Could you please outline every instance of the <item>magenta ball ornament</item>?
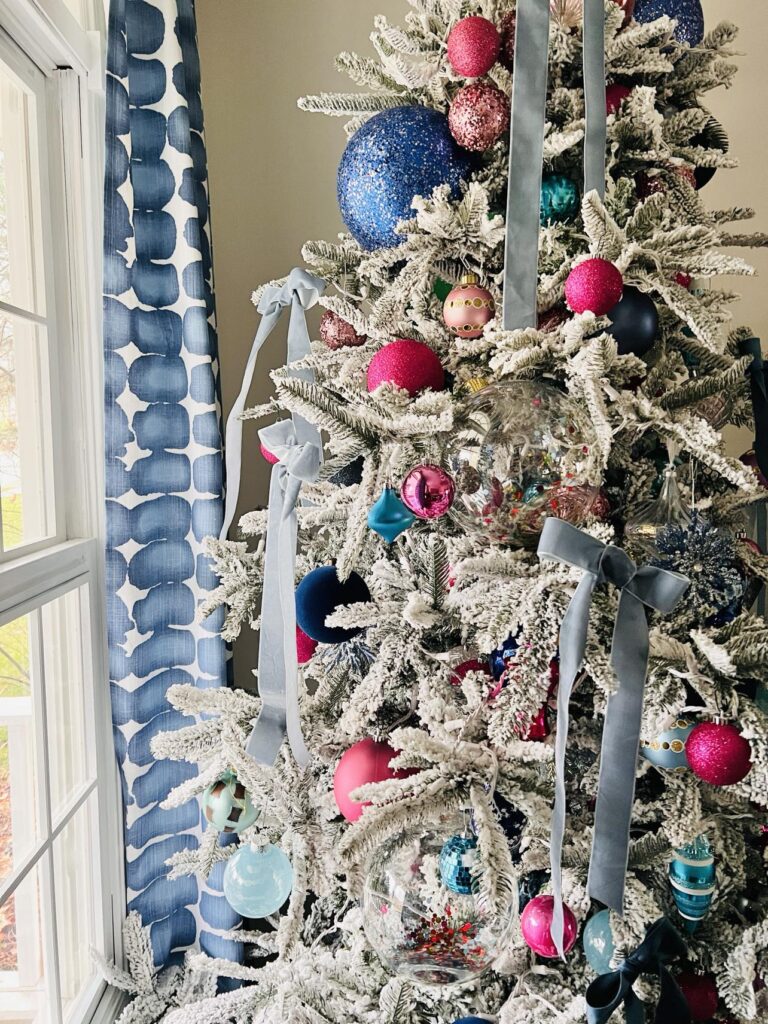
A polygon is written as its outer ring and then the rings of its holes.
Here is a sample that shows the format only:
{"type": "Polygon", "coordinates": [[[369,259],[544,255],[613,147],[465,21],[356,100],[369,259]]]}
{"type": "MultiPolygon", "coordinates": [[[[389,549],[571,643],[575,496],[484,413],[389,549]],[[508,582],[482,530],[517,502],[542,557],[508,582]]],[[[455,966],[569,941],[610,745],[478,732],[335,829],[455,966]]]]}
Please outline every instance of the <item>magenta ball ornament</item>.
{"type": "Polygon", "coordinates": [[[509,128],[511,108],[509,99],[500,89],[486,81],[481,81],[466,86],[459,91],[451,102],[448,114],[448,122],[451,133],[460,146],[474,152],[482,152],[490,148],[497,139],[509,128]]]}
{"type": "Polygon", "coordinates": [[[623,278],[617,267],[611,262],[601,258],[591,258],[577,265],[569,274],[565,286],[565,293],[568,306],[576,313],[591,312],[597,316],[604,316],[621,300],[623,292],[623,278]]]}
{"type": "MultiPolygon", "coordinates": [[[[520,921],[523,938],[529,947],[539,956],[549,959],[555,958],[559,955],[551,935],[551,931],[554,909],[554,898],[549,895],[538,895],[527,903],[521,915],[520,921]]],[[[578,925],[574,914],[567,905],[563,903],[564,917],[564,949],[566,953],[572,948],[576,941],[578,933],[578,925]]]]}
{"type": "Polygon", "coordinates": [[[451,476],[439,466],[427,464],[417,466],[410,470],[402,483],[400,495],[405,506],[417,517],[423,519],[434,519],[439,518],[448,512],[453,502],[455,494],[455,485],[451,476]]]}
{"type": "Polygon", "coordinates": [[[692,731],[686,743],[686,754],[690,768],[698,778],[715,786],[726,786],[733,785],[743,780],[751,771],[751,746],[734,725],[720,722],[704,722],[696,726],[692,731]]]}
{"type": "Polygon", "coordinates": [[[364,335],[360,335],[350,324],[332,310],[325,310],[321,318],[319,329],[320,337],[329,349],[333,350],[345,347],[356,347],[364,344],[367,339],[364,335]]]}
{"type": "Polygon", "coordinates": [[[473,274],[462,275],[460,284],[451,290],[444,301],[443,310],[443,319],[450,332],[457,337],[472,339],[480,337],[485,326],[495,316],[495,303],[492,295],[487,289],[479,285],[477,276],[473,274]]]}
{"type": "Polygon", "coordinates": [[[367,372],[367,391],[372,392],[383,383],[390,383],[404,389],[414,398],[420,391],[428,389],[436,391],[443,390],[445,382],[444,370],[438,356],[425,344],[416,340],[400,338],[385,345],[375,354],[369,365],[367,372]]]}
{"type": "Polygon", "coordinates": [[[390,762],[396,755],[396,751],[388,744],[368,737],[351,746],[342,756],[335,770],[333,785],[335,801],[340,812],[347,821],[354,822],[359,819],[366,805],[351,799],[349,794],[364,784],[380,782],[404,776],[390,768],[390,762]]]}
{"type": "Polygon", "coordinates": [[[277,456],[276,456],[265,447],[263,443],[260,442],[259,447],[260,452],[263,457],[268,464],[273,465],[278,464],[279,460],[277,456]]]}
{"type": "Polygon", "coordinates": [[[296,632],[297,660],[299,665],[303,665],[309,662],[313,656],[319,642],[309,636],[297,625],[296,632]]]}
{"type": "Polygon", "coordinates": [[[449,64],[455,73],[468,78],[477,78],[486,74],[493,67],[499,55],[501,44],[501,36],[494,23],[481,16],[471,16],[462,19],[455,24],[449,34],[447,42],[447,55],[449,64]]]}

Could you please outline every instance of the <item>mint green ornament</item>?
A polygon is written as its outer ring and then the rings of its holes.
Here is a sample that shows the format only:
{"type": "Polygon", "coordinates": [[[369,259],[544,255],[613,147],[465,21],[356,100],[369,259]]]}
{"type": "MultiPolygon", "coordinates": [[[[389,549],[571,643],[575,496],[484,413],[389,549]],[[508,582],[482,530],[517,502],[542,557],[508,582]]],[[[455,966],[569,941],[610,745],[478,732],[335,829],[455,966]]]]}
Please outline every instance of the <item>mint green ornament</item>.
{"type": "Polygon", "coordinates": [[[215,782],[204,791],[202,799],[202,808],[207,820],[221,831],[229,833],[240,833],[256,821],[260,812],[253,804],[247,791],[234,773],[228,770],[215,782]]]}
{"type": "Polygon", "coordinates": [[[558,174],[548,174],[543,177],[541,188],[540,211],[541,223],[545,225],[569,220],[576,216],[580,205],[580,199],[578,187],[572,179],[564,175],[558,174]]]}

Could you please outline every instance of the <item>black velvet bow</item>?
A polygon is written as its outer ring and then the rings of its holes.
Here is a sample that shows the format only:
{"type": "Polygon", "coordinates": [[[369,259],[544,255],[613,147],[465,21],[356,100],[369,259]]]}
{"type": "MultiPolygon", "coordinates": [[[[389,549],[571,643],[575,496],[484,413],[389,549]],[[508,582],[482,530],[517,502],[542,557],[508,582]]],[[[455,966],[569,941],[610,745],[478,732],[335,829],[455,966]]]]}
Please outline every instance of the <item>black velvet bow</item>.
{"type": "Polygon", "coordinates": [[[760,340],[756,338],[740,340],[738,347],[741,356],[752,356],[752,362],[747,371],[749,375],[755,427],[754,451],[759,470],[768,479],[768,368],[763,360],[760,340]]]}

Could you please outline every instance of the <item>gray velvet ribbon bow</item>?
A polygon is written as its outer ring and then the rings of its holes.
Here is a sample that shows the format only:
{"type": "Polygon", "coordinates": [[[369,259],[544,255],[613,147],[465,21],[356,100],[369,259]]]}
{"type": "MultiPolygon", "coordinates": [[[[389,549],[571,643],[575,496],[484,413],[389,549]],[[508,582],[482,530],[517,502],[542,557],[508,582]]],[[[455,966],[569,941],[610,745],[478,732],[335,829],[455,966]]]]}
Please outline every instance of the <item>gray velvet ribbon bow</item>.
{"type": "Polygon", "coordinates": [[[575,681],[584,661],[592,596],[597,584],[608,582],[621,591],[612,640],[611,663],[620,686],[609,699],[605,718],[588,887],[589,895],[622,914],[642,710],[649,651],[649,636],[646,607],[667,614],[675,608],[690,582],[680,574],[654,567],[638,567],[621,548],[601,542],[566,522],[552,517],[545,520],[538,548],[539,558],[571,565],[585,571],[561,623],[559,644],[560,664],[555,755],[555,794],[551,838],[551,864],[554,913],[551,934],[560,955],[564,956],[561,859],[566,815],[565,764],[569,723],[569,704],[575,681]]]}
{"type": "Polygon", "coordinates": [[[310,756],[302,736],[298,698],[298,669],[296,643],[295,591],[294,579],[297,536],[297,519],[296,508],[302,483],[316,480],[319,472],[321,449],[312,442],[300,443],[295,425],[287,420],[278,422],[259,431],[259,437],[266,448],[279,460],[272,468],[270,487],[260,635],[258,684],[262,707],[246,746],[246,752],[261,764],[272,766],[287,735],[295,761],[302,767],[309,763],[310,756]]]}

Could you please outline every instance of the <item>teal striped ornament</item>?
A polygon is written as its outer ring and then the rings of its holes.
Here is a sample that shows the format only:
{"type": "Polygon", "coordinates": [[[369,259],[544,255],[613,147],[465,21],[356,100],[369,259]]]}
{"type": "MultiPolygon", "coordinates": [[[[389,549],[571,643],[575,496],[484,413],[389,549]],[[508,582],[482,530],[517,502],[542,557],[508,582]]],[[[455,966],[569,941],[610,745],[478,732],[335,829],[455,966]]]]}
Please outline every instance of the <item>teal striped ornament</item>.
{"type": "Polygon", "coordinates": [[[715,873],[714,858],[707,837],[702,835],[692,843],[675,851],[675,855],[669,867],[669,876],[675,902],[687,932],[693,933],[699,922],[707,915],[715,890],[715,873]]]}

